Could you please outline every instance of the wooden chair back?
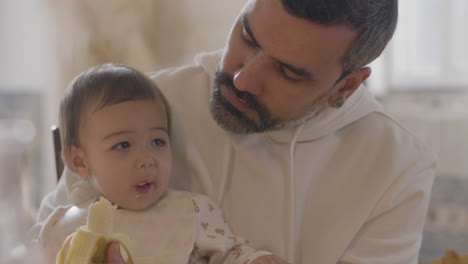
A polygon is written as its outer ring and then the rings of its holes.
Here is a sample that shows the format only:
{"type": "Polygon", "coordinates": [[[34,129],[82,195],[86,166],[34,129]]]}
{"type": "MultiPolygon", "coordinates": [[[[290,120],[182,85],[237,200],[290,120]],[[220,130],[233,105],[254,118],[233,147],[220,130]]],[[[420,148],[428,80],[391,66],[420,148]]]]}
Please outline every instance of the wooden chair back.
{"type": "Polygon", "coordinates": [[[56,172],[57,182],[59,181],[63,171],[64,167],[61,156],[62,147],[61,144],[59,127],[57,126],[52,126],[51,128],[53,140],[54,154],[55,158],[56,172]]]}

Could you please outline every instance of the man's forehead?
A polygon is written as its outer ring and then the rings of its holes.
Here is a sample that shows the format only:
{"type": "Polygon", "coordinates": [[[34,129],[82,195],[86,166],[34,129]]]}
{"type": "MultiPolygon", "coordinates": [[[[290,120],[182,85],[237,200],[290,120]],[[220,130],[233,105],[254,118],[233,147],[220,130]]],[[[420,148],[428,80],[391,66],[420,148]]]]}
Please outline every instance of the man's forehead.
{"type": "Polygon", "coordinates": [[[320,75],[320,71],[333,64],[341,66],[343,56],[351,46],[358,33],[345,25],[326,26],[318,24],[306,19],[295,16],[285,10],[280,0],[250,0],[241,13],[241,23],[243,18],[248,24],[253,34],[264,52],[277,59],[300,68],[304,68],[316,75],[320,75]]]}

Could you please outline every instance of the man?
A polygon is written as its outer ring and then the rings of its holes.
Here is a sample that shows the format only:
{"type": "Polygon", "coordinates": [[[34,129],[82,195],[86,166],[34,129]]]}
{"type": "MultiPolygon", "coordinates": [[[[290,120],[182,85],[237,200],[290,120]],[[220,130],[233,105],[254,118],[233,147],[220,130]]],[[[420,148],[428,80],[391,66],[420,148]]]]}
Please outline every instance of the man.
{"type": "MultiPolygon", "coordinates": [[[[251,240],[256,247],[269,250],[293,263],[416,263],[421,241],[421,234],[435,169],[435,158],[415,137],[384,113],[381,106],[362,85],[372,71],[366,65],[379,56],[393,35],[397,18],[397,0],[249,0],[233,27],[221,57],[219,53],[201,54],[195,64],[161,72],[152,77],[165,94],[171,106],[174,154],[179,163],[173,176],[174,186],[206,194],[221,205],[233,231],[251,240]]],[[[46,217],[50,209],[66,202],[74,181],[73,175],[67,175],[56,191],[43,206],[39,219],[46,217]]]]}

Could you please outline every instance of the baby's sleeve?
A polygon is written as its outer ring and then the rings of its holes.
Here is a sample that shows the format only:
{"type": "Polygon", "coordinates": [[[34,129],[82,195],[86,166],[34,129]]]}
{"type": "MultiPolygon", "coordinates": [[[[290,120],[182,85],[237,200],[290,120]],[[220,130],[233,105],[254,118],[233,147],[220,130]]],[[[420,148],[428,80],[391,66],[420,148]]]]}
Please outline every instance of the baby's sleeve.
{"type": "Polygon", "coordinates": [[[37,230],[33,231],[37,234],[31,234],[33,239],[31,247],[34,249],[40,250],[45,260],[48,260],[43,263],[50,263],[55,262],[55,257],[57,253],[61,246],[64,239],[68,234],[64,233],[63,230],[56,228],[56,226],[59,222],[63,220],[65,214],[70,207],[71,206],[57,206],[53,211],[47,218],[47,219],[40,224],[38,224],[33,228],[37,228],[37,230]]]}
{"type": "Polygon", "coordinates": [[[259,251],[255,250],[248,240],[234,235],[231,231],[223,216],[222,211],[217,204],[212,201],[207,197],[203,195],[196,195],[192,200],[195,212],[197,216],[195,231],[196,237],[190,263],[204,263],[197,260],[209,260],[209,263],[238,264],[249,264],[255,259],[264,255],[269,255],[272,253],[265,251],[259,251]]]}

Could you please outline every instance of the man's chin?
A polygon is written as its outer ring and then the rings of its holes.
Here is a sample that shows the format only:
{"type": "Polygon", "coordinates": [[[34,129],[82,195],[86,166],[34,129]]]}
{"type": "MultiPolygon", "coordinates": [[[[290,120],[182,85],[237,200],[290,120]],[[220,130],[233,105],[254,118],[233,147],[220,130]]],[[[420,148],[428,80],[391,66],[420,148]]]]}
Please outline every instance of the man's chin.
{"type": "Polygon", "coordinates": [[[210,107],[210,111],[213,118],[219,126],[225,130],[235,134],[247,134],[261,132],[259,129],[259,125],[233,106],[228,103],[227,101],[223,102],[217,98],[213,98],[210,107]]]}
{"type": "Polygon", "coordinates": [[[211,104],[211,114],[213,118],[219,126],[225,130],[234,134],[246,134],[261,133],[283,129],[289,124],[285,122],[284,123],[278,122],[263,123],[254,121],[247,117],[242,113],[237,110],[233,110],[225,107],[221,104],[211,104]]]}
{"type": "Polygon", "coordinates": [[[222,104],[211,105],[211,114],[213,118],[220,127],[227,131],[237,134],[247,134],[256,132],[251,128],[257,127],[251,123],[254,121],[249,120],[245,117],[239,112],[237,113],[232,110],[234,109],[226,109],[222,104]]]}
{"type": "Polygon", "coordinates": [[[235,134],[244,134],[259,133],[283,129],[289,122],[281,122],[280,120],[272,119],[269,115],[266,110],[262,111],[260,110],[252,111],[251,115],[255,113],[255,117],[251,117],[231,104],[227,99],[222,96],[219,88],[214,90],[212,96],[210,104],[210,111],[213,118],[221,128],[235,134]]]}
{"type": "Polygon", "coordinates": [[[280,130],[295,127],[304,124],[308,120],[316,116],[320,111],[316,111],[312,112],[305,116],[299,119],[288,121],[282,121],[276,120],[275,122],[263,123],[258,122],[254,121],[247,117],[241,112],[232,106],[226,106],[218,102],[212,102],[210,111],[213,118],[220,127],[229,132],[236,134],[247,134],[260,133],[280,130]]]}

